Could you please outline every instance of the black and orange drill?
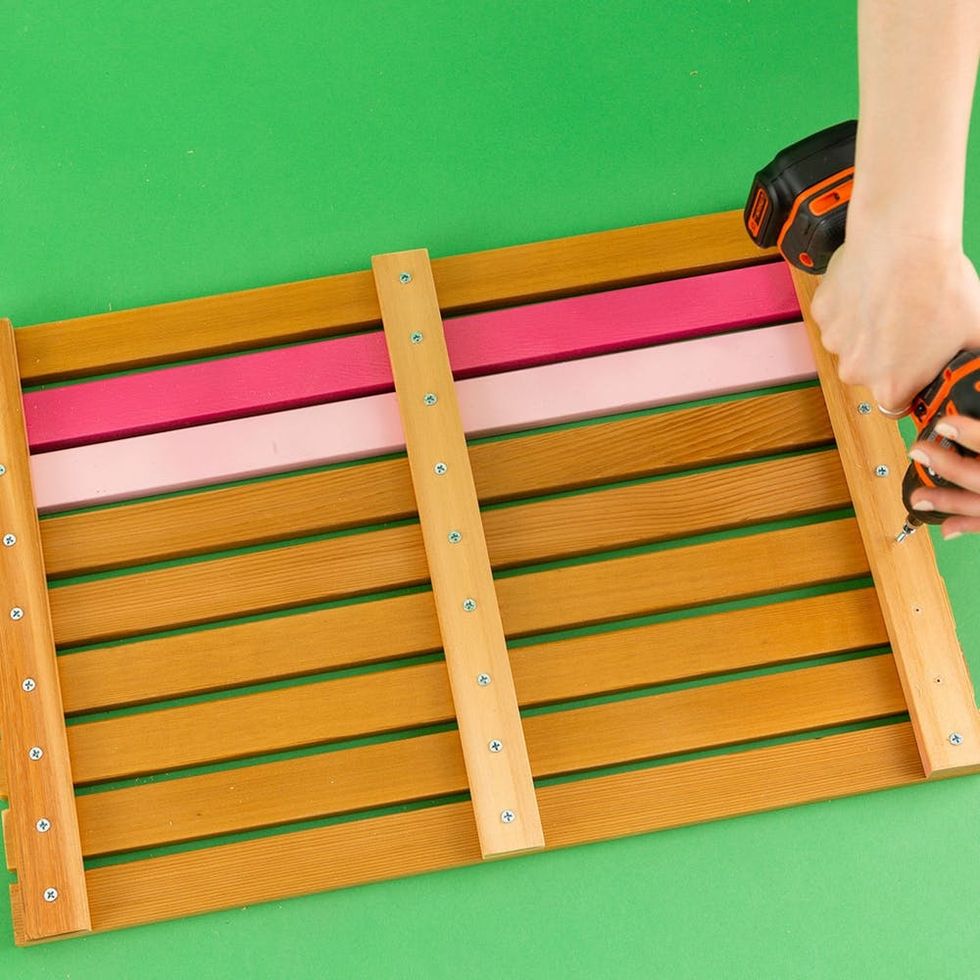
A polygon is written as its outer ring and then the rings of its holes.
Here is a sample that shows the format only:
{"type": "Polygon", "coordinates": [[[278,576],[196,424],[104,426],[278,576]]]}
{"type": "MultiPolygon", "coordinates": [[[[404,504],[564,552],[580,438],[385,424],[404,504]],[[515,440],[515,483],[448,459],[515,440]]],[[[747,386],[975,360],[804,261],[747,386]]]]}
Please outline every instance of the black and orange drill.
{"type": "MultiPolygon", "coordinates": [[[[745,226],[756,245],[767,248],[776,245],[790,264],[806,273],[823,274],[834,252],[844,241],[847,209],[853,187],[857,121],[850,120],[825,129],[782,150],[770,163],[756,174],[744,212],[745,226]]],[[[917,429],[917,439],[951,449],[963,456],[974,458],[977,454],[934,432],[938,422],[960,415],[980,419],[980,351],[961,351],[928,386],[916,395],[908,410],[917,429]]],[[[913,491],[921,487],[944,487],[955,486],[918,462],[912,462],[903,478],[902,493],[908,516],[896,540],[901,542],[924,523],[940,524],[950,515],[937,511],[916,512],[909,501],[913,491]]]]}

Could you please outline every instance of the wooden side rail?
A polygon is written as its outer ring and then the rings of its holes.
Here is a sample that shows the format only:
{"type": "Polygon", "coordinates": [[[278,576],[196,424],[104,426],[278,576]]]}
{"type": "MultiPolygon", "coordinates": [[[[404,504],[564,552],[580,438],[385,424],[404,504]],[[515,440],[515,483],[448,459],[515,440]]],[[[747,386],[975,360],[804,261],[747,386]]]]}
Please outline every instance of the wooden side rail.
{"type": "Polygon", "coordinates": [[[8,320],[0,321],[0,700],[4,725],[3,748],[10,808],[2,815],[7,864],[18,873],[17,901],[24,934],[33,941],[90,931],[90,923],[66,734],[38,522],[34,508],[25,429],[12,328],[8,320]]]}

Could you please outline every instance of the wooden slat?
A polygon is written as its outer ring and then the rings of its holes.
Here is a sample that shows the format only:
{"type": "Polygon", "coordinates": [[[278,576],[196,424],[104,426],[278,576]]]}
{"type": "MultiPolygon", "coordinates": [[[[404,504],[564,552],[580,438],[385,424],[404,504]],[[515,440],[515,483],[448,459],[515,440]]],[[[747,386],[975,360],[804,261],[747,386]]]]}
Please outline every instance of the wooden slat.
{"type": "MultiPolygon", "coordinates": [[[[418,525],[410,525],[165,569],[58,587],[50,592],[56,639],[62,646],[276,609],[423,583],[429,576],[418,525]]],[[[497,568],[646,543],[696,533],[844,507],[850,502],[835,451],[817,454],[524,505],[488,512],[485,518],[492,565],[497,568]],[[773,485],[784,489],[773,495],[773,485]]],[[[452,515],[456,497],[447,492],[438,512],[452,515]]],[[[454,515],[454,525],[466,522],[454,515]]]]}
{"type": "MultiPolygon", "coordinates": [[[[382,332],[373,331],[341,338],[34,391],[24,396],[30,449],[38,452],[390,391],[394,386],[382,332]]],[[[453,374],[457,379],[798,319],[800,311],[787,270],[775,263],[455,318],[444,325],[453,374]]]]}
{"type": "MultiPolygon", "coordinates": [[[[141,848],[459,793],[468,788],[458,734],[449,732],[279,762],[81,796],[78,801],[84,851],[87,856],[141,848]]],[[[905,706],[892,657],[880,656],[856,661],[817,667],[527,718],[524,725],[535,778],[864,721],[903,712],[905,706]]]]}
{"type": "MultiPolygon", "coordinates": [[[[853,519],[797,528],[586,565],[576,565],[498,581],[497,590],[506,632],[536,632],[688,607],[725,598],[737,598],[864,575],[868,566],[853,519]]],[[[74,725],[68,731],[77,784],[179,768],[345,738],[384,727],[400,727],[386,705],[394,699],[411,699],[410,674],[404,674],[401,689],[375,699],[386,704],[378,723],[365,716],[352,718],[340,711],[322,711],[323,688],[329,681],[74,725]],[[267,724],[257,725],[257,717],[267,718],[267,724]]],[[[342,688],[345,696],[371,679],[359,678],[342,688]]],[[[388,676],[382,683],[399,684],[388,676]]]]}
{"type": "Polygon", "coordinates": [[[374,255],[372,263],[405,438],[428,567],[482,856],[489,858],[543,848],[544,840],[482,522],[427,250],[374,255]]]}
{"type": "MultiPolygon", "coordinates": [[[[406,460],[397,459],[94,511],[53,517],[40,523],[48,575],[76,574],[215,551],[405,518],[415,514],[415,502],[406,460]]],[[[821,393],[813,388],[550,432],[473,445],[468,448],[478,495],[483,503],[665,473],[691,466],[724,463],[766,454],[810,448],[831,441],[832,433],[821,393]]]]}
{"type": "MultiPolygon", "coordinates": [[[[395,395],[384,394],[40,454],[31,458],[38,510],[44,513],[397,452],[405,446],[395,395]]],[[[465,431],[470,437],[525,429],[813,379],[813,356],[801,322],[519,370],[461,381],[456,386],[465,431]]]]}
{"type": "MultiPolygon", "coordinates": [[[[371,273],[364,271],[38,325],[16,331],[21,378],[31,383],[76,377],[285,342],[324,337],[379,324],[380,313],[371,273]]],[[[438,259],[432,263],[443,312],[449,314],[527,302],[755,264],[776,254],[756,251],[742,229],[741,211],[723,213],[607,231],[438,259]]]]}
{"type": "Polygon", "coordinates": [[[89,931],[90,924],[61,697],[37,517],[35,513],[13,333],[9,320],[0,321],[0,537],[0,694],[2,738],[10,808],[4,827],[8,863],[16,868],[22,887],[19,892],[24,935],[33,940],[89,931]],[[42,818],[46,822],[43,831],[36,828],[42,818]]]}
{"type": "MultiPolygon", "coordinates": [[[[94,928],[100,931],[469,864],[481,859],[468,803],[426,809],[91,870],[87,873],[94,928]]],[[[542,788],[538,794],[549,847],[566,846],[918,783],[923,777],[911,729],[905,723],[806,741],[542,788]]],[[[19,918],[13,922],[19,942],[24,938],[19,918]]]]}
{"type": "Polygon", "coordinates": [[[900,483],[909,462],[897,426],[877,413],[860,414],[859,403],[875,404],[866,389],[843,385],[838,378],[836,359],[822,347],[817,327],[810,318],[809,305],[817,280],[802,274],[793,275],[806,317],[828,408],[840,446],[842,460],[909,706],[926,776],[944,776],[980,770],[980,717],[969,672],[956,635],[955,623],[928,533],[921,531],[899,545],[895,539],[905,519],[900,483]],[[887,479],[876,476],[875,469],[883,464],[890,471],[887,479]]]}

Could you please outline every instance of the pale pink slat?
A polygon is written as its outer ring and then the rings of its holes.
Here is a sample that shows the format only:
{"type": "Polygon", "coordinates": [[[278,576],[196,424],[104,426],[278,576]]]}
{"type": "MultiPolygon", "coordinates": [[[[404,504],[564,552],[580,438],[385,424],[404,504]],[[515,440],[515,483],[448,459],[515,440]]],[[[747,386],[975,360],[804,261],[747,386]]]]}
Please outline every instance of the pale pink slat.
{"type": "MultiPolygon", "coordinates": [[[[383,334],[371,333],[26,393],[25,408],[30,447],[38,452],[391,391],[393,384],[383,334]]],[[[784,263],[775,263],[450,319],[446,324],[447,346],[457,379],[796,319],[800,309],[784,263]]]]}
{"type": "MultiPolygon", "coordinates": [[[[403,449],[403,436],[394,393],[74,448],[32,456],[32,472],[39,511],[49,512],[389,453],[403,449]]],[[[457,385],[462,421],[469,436],[524,429],[563,421],[605,415],[812,378],[816,370],[803,324],[794,323],[543,366],[461,381],[457,385]]]]}

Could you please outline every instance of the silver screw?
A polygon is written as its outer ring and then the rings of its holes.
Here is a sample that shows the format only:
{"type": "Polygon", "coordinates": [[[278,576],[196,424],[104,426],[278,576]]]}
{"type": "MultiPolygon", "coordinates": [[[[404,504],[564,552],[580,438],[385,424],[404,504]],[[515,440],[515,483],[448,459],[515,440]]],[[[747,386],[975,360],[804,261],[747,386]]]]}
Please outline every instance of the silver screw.
{"type": "Polygon", "coordinates": [[[872,407],[870,403],[866,402],[860,402],[858,406],[858,410],[860,414],[865,415],[869,415],[872,411],[872,407]]]}
{"type": "Polygon", "coordinates": [[[32,761],[36,761],[40,760],[43,756],[43,751],[39,746],[35,746],[29,749],[29,757],[32,761]]]}
{"type": "Polygon", "coordinates": [[[506,824],[510,824],[516,819],[516,815],[513,810],[506,809],[501,812],[500,818],[502,822],[506,824]]]}
{"type": "Polygon", "coordinates": [[[448,533],[448,541],[454,544],[460,542],[462,538],[462,534],[458,530],[454,530],[448,533]]]}
{"type": "Polygon", "coordinates": [[[422,342],[423,338],[423,334],[419,331],[415,331],[410,334],[410,339],[412,344],[418,344],[422,342]]]}
{"type": "Polygon", "coordinates": [[[437,396],[433,393],[429,392],[424,395],[423,399],[424,405],[431,406],[437,403],[437,396]]]}
{"type": "Polygon", "coordinates": [[[475,600],[471,598],[468,598],[463,601],[462,606],[463,609],[468,612],[472,612],[477,608],[477,604],[475,600]]]}
{"type": "Polygon", "coordinates": [[[443,462],[437,462],[434,467],[434,471],[436,475],[444,475],[448,469],[447,465],[443,462]]]}
{"type": "Polygon", "coordinates": [[[887,465],[881,464],[875,468],[875,473],[877,477],[883,478],[888,476],[890,471],[887,465]]]}
{"type": "Polygon", "coordinates": [[[45,818],[40,818],[36,823],[36,830],[40,833],[46,833],[51,827],[51,822],[45,818]]]}
{"type": "Polygon", "coordinates": [[[497,753],[501,752],[503,747],[502,742],[498,739],[492,739],[488,744],[489,751],[493,753],[497,753]]]}
{"type": "Polygon", "coordinates": [[[477,681],[478,685],[485,687],[491,684],[491,678],[489,674],[485,673],[480,673],[477,677],[477,681]]]}
{"type": "Polygon", "coordinates": [[[6,467],[2,464],[0,464],[0,476],[4,475],[6,472],[6,467]]]}
{"type": "Polygon", "coordinates": [[[22,619],[24,615],[23,609],[19,607],[13,607],[10,611],[10,619],[16,621],[22,619]]]}
{"type": "Polygon", "coordinates": [[[23,690],[28,693],[34,691],[37,685],[35,680],[30,677],[23,679],[21,686],[23,690]]]}
{"type": "Polygon", "coordinates": [[[406,272],[402,272],[399,277],[399,281],[403,284],[406,284],[412,281],[412,277],[410,273],[406,272]]]}
{"type": "Polygon", "coordinates": [[[3,536],[2,542],[4,546],[9,547],[13,546],[16,542],[16,537],[13,533],[8,533],[3,536]]]}
{"type": "Polygon", "coordinates": [[[959,745],[963,743],[964,739],[963,735],[958,732],[949,733],[948,740],[952,745],[959,745]]]}
{"type": "Polygon", "coordinates": [[[55,888],[48,888],[44,891],[43,896],[45,901],[51,903],[56,901],[59,896],[58,890],[55,888]]]}

